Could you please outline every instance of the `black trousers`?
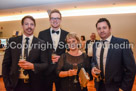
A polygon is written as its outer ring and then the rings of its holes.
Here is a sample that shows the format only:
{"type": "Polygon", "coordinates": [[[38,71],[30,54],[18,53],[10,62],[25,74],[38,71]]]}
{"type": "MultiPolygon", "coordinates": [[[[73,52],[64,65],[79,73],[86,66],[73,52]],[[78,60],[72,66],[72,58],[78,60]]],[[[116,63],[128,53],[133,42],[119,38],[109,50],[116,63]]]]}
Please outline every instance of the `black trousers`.
{"type": "Polygon", "coordinates": [[[97,91],[106,91],[105,84],[103,81],[100,81],[99,86],[100,87],[95,90],[97,91]]]}
{"type": "Polygon", "coordinates": [[[120,84],[122,83],[117,82],[113,82],[109,84],[104,85],[106,84],[102,81],[100,81],[99,83],[99,87],[95,90],[98,91],[119,91],[119,89],[121,85],[120,84]]]}
{"type": "Polygon", "coordinates": [[[60,91],[60,79],[55,79],[54,81],[49,79],[50,80],[46,80],[45,87],[45,91],[53,91],[53,83],[55,83],[55,85],[56,91],[60,91]]]}
{"type": "Polygon", "coordinates": [[[15,91],[32,91],[30,83],[24,83],[24,80],[19,79],[17,85],[14,90],[15,91]]]}

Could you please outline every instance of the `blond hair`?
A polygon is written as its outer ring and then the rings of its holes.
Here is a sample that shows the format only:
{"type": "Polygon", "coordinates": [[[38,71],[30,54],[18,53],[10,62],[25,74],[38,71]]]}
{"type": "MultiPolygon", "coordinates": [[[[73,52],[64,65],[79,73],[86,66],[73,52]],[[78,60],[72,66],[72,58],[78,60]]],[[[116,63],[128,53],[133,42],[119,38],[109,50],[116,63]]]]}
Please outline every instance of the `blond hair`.
{"type": "Polygon", "coordinates": [[[68,39],[73,38],[75,38],[80,44],[80,39],[79,38],[75,32],[70,32],[66,37],[66,43],[68,39]]]}

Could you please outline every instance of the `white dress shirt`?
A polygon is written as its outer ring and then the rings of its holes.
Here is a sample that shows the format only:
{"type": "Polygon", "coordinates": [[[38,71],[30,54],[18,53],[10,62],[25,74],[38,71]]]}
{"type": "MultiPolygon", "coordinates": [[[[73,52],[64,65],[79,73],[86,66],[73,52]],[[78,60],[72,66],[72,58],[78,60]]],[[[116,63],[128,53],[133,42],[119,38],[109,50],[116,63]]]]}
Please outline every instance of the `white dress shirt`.
{"type": "MultiPolygon", "coordinates": [[[[105,45],[103,57],[103,64],[104,76],[105,74],[106,63],[108,51],[110,43],[112,36],[111,34],[106,40],[105,45]]],[[[102,44],[102,43],[101,41],[96,49],[96,56],[99,69],[100,69],[100,55],[102,44]]],[[[100,40],[102,40],[101,38],[100,40]]]]}
{"type": "MultiPolygon", "coordinates": [[[[22,57],[24,57],[24,50],[26,41],[25,37],[26,38],[28,37],[23,34],[22,45],[23,45],[22,48],[22,57]]],[[[31,49],[31,44],[34,36],[32,35],[27,38],[29,38],[28,43],[29,43],[28,54],[28,56],[31,49]]]]}
{"type": "Polygon", "coordinates": [[[92,57],[93,55],[93,45],[95,41],[94,39],[94,42],[89,41],[91,42],[88,44],[88,53],[87,53],[89,57],[92,57]]]}
{"type": "Polygon", "coordinates": [[[53,48],[56,50],[59,43],[61,31],[60,27],[58,30],[55,31],[59,31],[59,34],[53,33],[52,32],[53,28],[50,28],[50,31],[53,44],[53,48]]]}

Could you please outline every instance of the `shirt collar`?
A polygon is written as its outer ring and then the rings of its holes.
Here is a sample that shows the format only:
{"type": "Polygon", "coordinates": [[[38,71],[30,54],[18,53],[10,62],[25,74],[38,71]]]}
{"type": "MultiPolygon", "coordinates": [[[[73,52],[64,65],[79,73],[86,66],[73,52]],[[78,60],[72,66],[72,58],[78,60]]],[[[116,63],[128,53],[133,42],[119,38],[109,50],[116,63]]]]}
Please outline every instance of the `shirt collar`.
{"type": "Polygon", "coordinates": [[[91,42],[95,42],[95,40],[90,40],[91,42]]]}
{"type": "MultiPolygon", "coordinates": [[[[28,37],[31,41],[33,39],[33,35],[32,35],[28,37]]],[[[23,34],[23,39],[24,41],[27,36],[23,34]]]]}
{"type": "MultiPolygon", "coordinates": [[[[60,28],[57,30],[55,30],[60,32],[62,30],[60,28]]],[[[52,33],[53,28],[51,26],[50,30],[52,33]]]]}
{"type": "MultiPolygon", "coordinates": [[[[105,40],[108,42],[110,42],[112,37],[112,35],[111,35],[105,40]]],[[[101,38],[100,41],[102,40],[101,38]]]]}

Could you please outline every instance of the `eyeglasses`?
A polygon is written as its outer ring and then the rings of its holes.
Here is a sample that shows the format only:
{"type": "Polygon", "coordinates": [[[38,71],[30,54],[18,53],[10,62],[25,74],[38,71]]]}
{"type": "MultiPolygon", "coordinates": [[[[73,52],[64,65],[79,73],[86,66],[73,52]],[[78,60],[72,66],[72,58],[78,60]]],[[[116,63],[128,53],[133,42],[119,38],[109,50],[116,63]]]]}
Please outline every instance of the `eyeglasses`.
{"type": "Polygon", "coordinates": [[[57,18],[51,17],[51,20],[57,20],[57,21],[61,19],[59,18],[57,18]]]}

